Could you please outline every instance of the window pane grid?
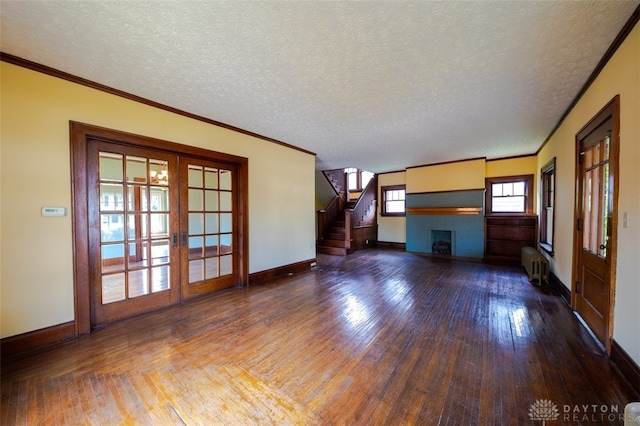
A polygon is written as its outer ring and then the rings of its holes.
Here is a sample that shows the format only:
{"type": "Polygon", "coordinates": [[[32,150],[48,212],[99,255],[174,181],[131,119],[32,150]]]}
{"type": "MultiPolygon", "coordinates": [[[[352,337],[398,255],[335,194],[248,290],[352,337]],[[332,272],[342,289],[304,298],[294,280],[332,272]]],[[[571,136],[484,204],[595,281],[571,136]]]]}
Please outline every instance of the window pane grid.
{"type": "Polygon", "coordinates": [[[512,181],[514,182],[495,183],[491,185],[491,194],[492,198],[491,203],[492,204],[491,208],[492,212],[503,213],[524,213],[526,210],[526,187],[525,182],[521,181],[512,181]]]}
{"type": "Polygon", "coordinates": [[[101,270],[102,278],[102,303],[105,304],[142,296],[158,291],[168,290],[170,286],[169,277],[169,188],[168,161],[156,159],[101,152],[99,157],[100,241],[101,270]]]}
{"type": "Polygon", "coordinates": [[[382,187],[382,198],[381,215],[404,215],[406,211],[405,201],[406,195],[406,191],[404,187],[395,186],[391,187],[382,187]]]}
{"type": "Polygon", "coordinates": [[[189,237],[188,241],[189,275],[188,283],[194,283],[226,275],[220,265],[220,255],[232,252],[232,216],[233,212],[232,189],[233,184],[231,171],[227,170],[193,165],[189,165],[188,180],[188,199],[189,237]]]}
{"type": "Polygon", "coordinates": [[[539,221],[539,235],[540,245],[542,249],[553,255],[554,216],[555,192],[555,157],[541,169],[541,182],[540,186],[541,196],[541,205],[539,221]]]}

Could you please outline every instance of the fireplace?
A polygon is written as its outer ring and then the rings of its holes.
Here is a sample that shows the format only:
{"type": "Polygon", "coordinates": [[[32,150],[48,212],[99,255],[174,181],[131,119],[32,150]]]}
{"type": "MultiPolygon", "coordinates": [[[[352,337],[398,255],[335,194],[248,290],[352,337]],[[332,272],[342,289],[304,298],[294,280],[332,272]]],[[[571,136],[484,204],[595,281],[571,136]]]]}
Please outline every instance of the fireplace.
{"type": "Polygon", "coordinates": [[[412,252],[430,254],[434,256],[453,257],[482,260],[484,256],[484,206],[485,193],[484,189],[478,190],[468,190],[407,194],[406,199],[407,212],[406,217],[406,250],[412,252]],[[442,231],[448,231],[445,236],[442,231]],[[447,251],[447,242],[449,247],[447,251]]]}
{"type": "Polygon", "coordinates": [[[433,254],[444,255],[452,255],[453,249],[453,235],[452,231],[448,230],[431,230],[432,252],[433,254]]]}

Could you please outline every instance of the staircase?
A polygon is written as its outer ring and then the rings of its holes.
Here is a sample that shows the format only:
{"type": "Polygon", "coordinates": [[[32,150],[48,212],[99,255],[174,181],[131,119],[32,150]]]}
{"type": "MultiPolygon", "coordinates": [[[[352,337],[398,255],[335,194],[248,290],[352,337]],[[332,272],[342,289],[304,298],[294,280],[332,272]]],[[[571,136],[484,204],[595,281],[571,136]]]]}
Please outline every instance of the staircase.
{"type": "Polygon", "coordinates": [[[374,244],[377,240],[376,199],[377,187],[377,178],[372,179],[364,190],[357,201],[346,202],[345,193],[339,190],[346,185],[346,181],[341,185],[338,179],[332,179],[325,171],[325,175],[336,191],[337,195],[324,210],[318,211],[318,239],[316,248],[318,253],[344,256],[357,250],[362,249],[374,244]]]}
{"type": "Polygon", "coordinates": [[[320,253],[332,255],[339,255],[344,256],[348,254],[348,251],[346,237],[346,224],[344,218],[344,213],[341,215],[342,219],[334,221],[326,232],[324,237],[320,239],[317,245],[317,252],[320,253]]]}

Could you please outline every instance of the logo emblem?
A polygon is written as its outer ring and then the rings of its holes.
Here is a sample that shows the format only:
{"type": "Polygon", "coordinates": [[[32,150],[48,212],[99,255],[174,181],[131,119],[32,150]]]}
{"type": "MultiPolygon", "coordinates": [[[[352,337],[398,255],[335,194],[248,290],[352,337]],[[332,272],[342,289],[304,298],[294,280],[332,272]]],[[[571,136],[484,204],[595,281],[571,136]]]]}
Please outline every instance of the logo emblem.
{"type": "Polygon", "coordinates": [[[529,417],[534,421],[542,421],[542,425],[544,426],[546,421],[557,420],[560,414],[558,409],[556,405],[550,400],[538,400],[530,406],[529,411],[529,417]]]}

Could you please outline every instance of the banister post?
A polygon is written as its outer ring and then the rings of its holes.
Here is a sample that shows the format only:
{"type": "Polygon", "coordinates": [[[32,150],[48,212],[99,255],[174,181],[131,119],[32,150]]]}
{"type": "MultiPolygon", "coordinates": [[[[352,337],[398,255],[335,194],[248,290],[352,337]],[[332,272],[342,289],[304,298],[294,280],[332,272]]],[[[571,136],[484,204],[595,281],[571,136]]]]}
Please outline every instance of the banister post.
{"type": "Polygon", "coordinates": [[[345,217],[345,247],[347,250],[351,249],[351,240],[352,218],[352,210],[348,209],[344,211],[345,217]]]}
{"type": "Polygon", "coordinates": [[[324,210],[318,210],[317,213],[317,242],[319,242],[324,238],[326,222],[326,211],[324,210]]]}

